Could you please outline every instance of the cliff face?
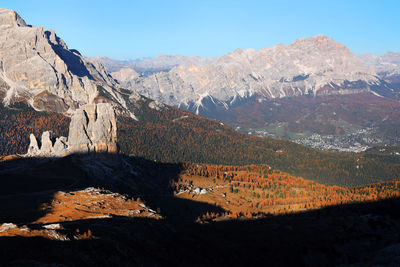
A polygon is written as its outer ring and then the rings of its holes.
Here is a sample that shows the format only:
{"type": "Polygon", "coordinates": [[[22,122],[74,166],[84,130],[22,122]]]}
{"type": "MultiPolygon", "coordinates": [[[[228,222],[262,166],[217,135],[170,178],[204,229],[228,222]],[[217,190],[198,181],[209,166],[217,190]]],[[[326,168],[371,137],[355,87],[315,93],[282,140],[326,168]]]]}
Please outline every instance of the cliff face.
{"type": "Polygon", "coordinates": [[[64,41],[55,34],[54,30],[46,30],[42,27],[36,27],[29,25],[14,11],[0,8],[0,100],[7,105],[13,102],[20,101],[25,102],[38,110],[51,110],[63,113],[89,103],[95,103],[99,95],[98,85],[100,86],[120,104],[124,104],[113,88],[119,84],[109,75],[102,65],[96,62],[88,62],[78,51],[68,48],[64,41]]]}
{"type": "Polygon", "coordinates": [[[106,103],[101,103],[97,104],[90,104],[83,106],[79,109],[75,110],[71,118],[68,138],[64,137],[55,138],[49,130],[42,134],[40,147],[36,138],[32,133],[30,136],[30,144],[28,150],[27,156],[40,157],[62,157],[74,153],[87,153],[91,152],[102,153],[118,153],[117,142],[117,133],[115,112],[112,106],[106,103]]]}
{"type": "Polygon", "coordinates": [[[111,105],[103,103],[95,105],[93,104],[83,106],[81,109],[76,110],[71,119],[70,129],[68,139],[69,149],[73,152],[102,152],[117,153],[117,133],[115,112],[111,105]]]}

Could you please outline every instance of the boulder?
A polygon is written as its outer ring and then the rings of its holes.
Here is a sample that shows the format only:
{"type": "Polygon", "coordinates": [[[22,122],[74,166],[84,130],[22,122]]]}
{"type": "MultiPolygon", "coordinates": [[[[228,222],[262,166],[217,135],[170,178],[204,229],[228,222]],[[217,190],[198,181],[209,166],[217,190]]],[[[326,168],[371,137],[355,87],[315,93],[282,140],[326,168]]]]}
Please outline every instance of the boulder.
{"type": "Polygon", "coordinates": [[[196,187],[193,191],[194,194],[199,195],[201,191],[201,188],[200,187],[196,187]]]}

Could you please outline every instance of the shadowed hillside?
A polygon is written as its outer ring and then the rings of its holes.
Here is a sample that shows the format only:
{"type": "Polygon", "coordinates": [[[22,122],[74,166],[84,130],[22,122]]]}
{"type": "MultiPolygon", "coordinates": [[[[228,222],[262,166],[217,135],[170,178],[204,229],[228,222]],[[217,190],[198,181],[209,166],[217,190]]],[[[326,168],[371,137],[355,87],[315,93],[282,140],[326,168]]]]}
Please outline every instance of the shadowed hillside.
{"type": "MultiPolygon", "coordinates": [[[[73,155],[60,159],[19,159],[0,163],[0,180],[3,186],[1,191],[0,246],[1,264],[25,266],[52,264],[77,265],[122,265],[158,266],[173,265],[178,266],[221,265],[320,266],[336,266],[340,264],[362,266],[366,264],[396,265],[400,263],[394,255],[398,255],[400,238],[400,199],[388,199],[377,202],[357,203],[277,216],[265,215],[257,219],[238,219],[196,223],[195,218],[204,213],[224,213],[221,207],[174,196],[171,181],[177,181],[181,174],[188,166],[160,163],[137,158],[131,158],[102,155],[73,155]],[[114,211],[108,211],[109,206],[105,200],[99,201],[109,216],[101,217],[93,213],[83,219],[55,216],[57,202],[63,202],[58,193],[78,201],[76,208],[81,211],[92,210],[88,201],[91,190],[81,191],[89,187],[100,187],[101,191],[94,191],[97,197],[110,195],[114,211]],[[131,205],[131,198],[153,209],[158,209],[161,213],[150,216],[150,208],[137,215],[118,215],[118,201],[131,205]],[[6,230],[5,222],[16,224],[16,228],[6,230]],[[83,192],[88,192],[87,197],[73,198],[83,192]],[[27,230],[13,234],[12,230],[24,229],[24,224],[27,230]]],[[[68,211],[64,210],[65,216],[73,216],[68,211]]]]}

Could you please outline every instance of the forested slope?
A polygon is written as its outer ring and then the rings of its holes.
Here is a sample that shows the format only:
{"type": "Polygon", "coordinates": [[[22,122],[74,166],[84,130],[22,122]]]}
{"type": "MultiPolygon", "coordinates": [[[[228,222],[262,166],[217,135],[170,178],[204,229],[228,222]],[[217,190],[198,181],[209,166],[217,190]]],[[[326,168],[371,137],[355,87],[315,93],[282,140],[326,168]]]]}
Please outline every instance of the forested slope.
{"type": "Polygon", "coordinates": [[[134,114],[139,118],[139,122],[125,117],[120,117],[118,121],[119,143],[122,151],[127,154],[164,162],[195,162],[232,165],[267,164],[274,168],[302,177],[326,184],[349,185],[365,184],[399,177],[400,171],[400,157],[386,153],[366,152],[356,154],[327,152],[314,149],[288,141],[256,137],[239,133],[217,121],[207,119],[179,109],[168,107],[158,111],[149,107],[149,100],[144,100],[134,114]]]}
{"type": "MultiPolygon", "coordinates": [[[[251,136],[239,133],[217,121],[204,118],[179,109],[168,106],[154,107],[149,99],[143,98],[135,104],[135,115],[139,121],[123,116],[118,116],[118,140],[121,152],[133,156],[164,162],[188,162],[233,165],[266,164],[273,168],[322,183],[350,186],[366,184],[399,177],[400,171],[400,157],[391,153],[379,153],[379,150],[355,154],[326,152],[313,149],[287,141],[251,136]]],[[[68,130],[69,118],[56,113],[50,113],[38,112],[20,103],[9,108],[0,107],[0,155],[6,155],[16,153],[25,153],[29,142],[29,134],[33,133],[37,136],[45,130],[53,130],[56,136],[68,136],[68,130]]]]}
{"type": "Polygon", "coordinates": [[[29,136],[31,132],[40,140],[41,132],[49,130],[53,131],[56,136],[67,136],[68,134],[69,118],[57,113],[38,112],[24,104],[20,103],[17,103],[6,108],[0,103],[0,155],[6,155],[18,153],[26,153],[29,143],[29,136]]]}

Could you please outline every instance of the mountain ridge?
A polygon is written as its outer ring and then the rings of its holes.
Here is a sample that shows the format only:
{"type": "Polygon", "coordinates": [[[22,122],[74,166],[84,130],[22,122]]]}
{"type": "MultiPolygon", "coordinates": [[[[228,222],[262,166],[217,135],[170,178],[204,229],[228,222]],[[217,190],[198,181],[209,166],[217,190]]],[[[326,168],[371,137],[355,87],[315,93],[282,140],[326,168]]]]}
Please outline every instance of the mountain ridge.
{"type": "Polygon", "coordinates": [[[177,66],[182,65],[206,65],[211,63],[215,61],[215,58],[205,58],[198,56],[169,55],[167,54],[160,54],[155,58],[148,58],[128,60],[114,60],[107,57],[92,57],[88,60],[94,61],[98,61],[106,67],[109,72],[118,72],[122,69],[129,68],[144,75],[150,75],[154,73],[161,72],[166,72],[177,66]]]}
{"type": "MultiPolygon", "coordinates": [[[[171,105],[181,107],[200,115],[204,112],[203,101],[208,99],[221,108],[229,108],[237,99],[250,97],[256,93],[268,99],[310,94],[314,95],[349,94],[371,91],[376,87],[385,87],[373,69],[366,66],[345,46],[324,35],[318,35],[310,38],[301,38],[290,44],[286,45],[279,44],[271,47],[257,50],[251,49],[237,49],[219,58],[211,64],[200,66],[192,65],[186,66],[182,65],[175,67],[166,73],[159,73],[146,77],[137,77],[130,84],[132,89],[146,96],[171,105]]],[[[385,93],[389,94],[390,88],[385,88],[377,94],[385,93]]]]}

